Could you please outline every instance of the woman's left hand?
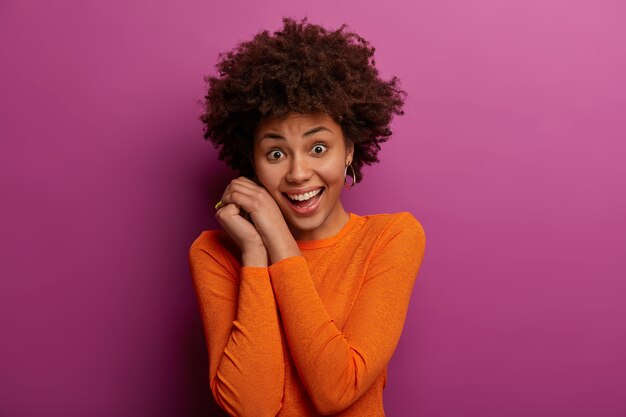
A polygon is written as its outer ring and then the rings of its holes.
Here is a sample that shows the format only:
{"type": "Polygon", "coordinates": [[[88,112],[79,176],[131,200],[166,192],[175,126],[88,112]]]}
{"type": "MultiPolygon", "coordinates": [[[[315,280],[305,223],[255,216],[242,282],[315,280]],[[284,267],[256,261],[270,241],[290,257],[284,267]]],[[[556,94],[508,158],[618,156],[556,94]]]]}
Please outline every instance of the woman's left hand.
{"type": "Polygon", "coordinates": [[[222,204],[234,203],[249,214],[252,221],[263,241],[273,264],[286,257],[302,255],[294,239],[276,202],[266,189],[248,178],[241,176],[231,181],[227,187],[222,197],[222,204]]]}

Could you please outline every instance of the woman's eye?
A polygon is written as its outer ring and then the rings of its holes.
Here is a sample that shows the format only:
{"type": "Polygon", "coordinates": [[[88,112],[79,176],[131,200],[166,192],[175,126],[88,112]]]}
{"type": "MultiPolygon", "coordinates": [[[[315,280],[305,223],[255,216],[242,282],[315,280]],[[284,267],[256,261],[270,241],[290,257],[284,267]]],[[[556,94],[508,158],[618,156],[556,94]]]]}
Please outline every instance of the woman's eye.
{"type": "Polygon", "coordinates": [[[321,144],[316,144],[313,148],[313,152],[316,154],[320,154],[324,153],[327,149],[327,148],[325,145],[321,144]]]}
{"type": "Polygon", "coordinates": [[[282,151],[278,150],[273,150],[269,152],[268,156],[270,160],[275,160],[280,159],[280,158],[282,155],[282,151]]]}

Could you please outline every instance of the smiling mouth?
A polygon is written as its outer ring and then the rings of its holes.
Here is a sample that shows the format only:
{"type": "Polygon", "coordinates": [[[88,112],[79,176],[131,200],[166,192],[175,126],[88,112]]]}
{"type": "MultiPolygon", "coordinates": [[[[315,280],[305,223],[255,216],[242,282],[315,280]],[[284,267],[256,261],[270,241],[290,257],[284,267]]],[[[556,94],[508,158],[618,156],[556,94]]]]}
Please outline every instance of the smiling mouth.
{"type": "Polygon", "coordinates": [[[287,193],[282,193],[283,195],[291,205],[300,209],[305,209],[314,206],[321,197],[325,190],[323,186],[318,193],[311,197],[305,200],[299,200],[293,199],[286,194],[287,193]]]}

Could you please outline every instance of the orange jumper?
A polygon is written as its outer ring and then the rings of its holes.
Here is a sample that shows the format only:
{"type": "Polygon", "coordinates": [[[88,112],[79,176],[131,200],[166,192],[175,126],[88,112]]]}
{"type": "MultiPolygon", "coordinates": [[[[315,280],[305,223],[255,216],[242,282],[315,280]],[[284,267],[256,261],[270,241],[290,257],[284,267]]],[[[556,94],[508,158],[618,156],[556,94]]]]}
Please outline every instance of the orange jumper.
{"type": "Polygon", "coordinates": [[[383,401],[387,365],[399,341],[414,283],[425,249],[425,235],[421,224],[408,212],[360,216],[350,212],[350,219],[337,234],[326,239],[297,242],[302,254],[284,259],[267,267],[241,267],[238,247],[223,230],[204,231],[192,244],[189,252],[191,272],[203,323],[209,357],[209,383],[216,402],[232,416],[312,416],[327,415],[368,417],[384,416],[383,401]]]}

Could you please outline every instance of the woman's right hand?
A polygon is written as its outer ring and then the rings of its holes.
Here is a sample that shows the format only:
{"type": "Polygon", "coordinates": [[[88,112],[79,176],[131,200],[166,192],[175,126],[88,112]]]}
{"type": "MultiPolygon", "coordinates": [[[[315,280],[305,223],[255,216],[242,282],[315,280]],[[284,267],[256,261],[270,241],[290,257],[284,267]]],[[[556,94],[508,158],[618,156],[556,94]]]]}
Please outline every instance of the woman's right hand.
{"type": "Polygon", "coordinates": [[[242,253],[242,266],[256,266],[267,267],[268,259],[267,252],[262,239],[254,225],[248,220],[243,217],[241,209],[234,203],[224,205],[218,209],[215,215],[217,221],[239,247],[242,253]]]}

